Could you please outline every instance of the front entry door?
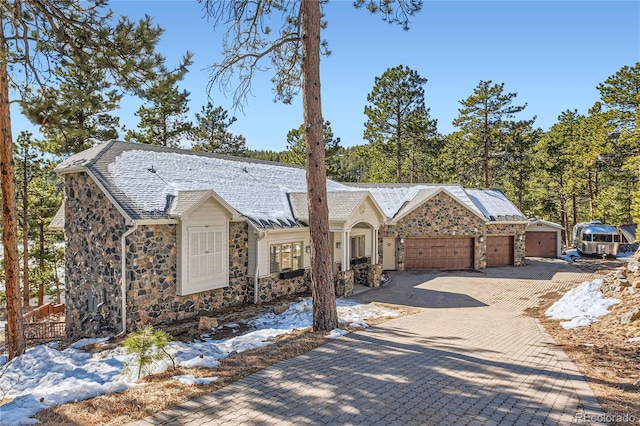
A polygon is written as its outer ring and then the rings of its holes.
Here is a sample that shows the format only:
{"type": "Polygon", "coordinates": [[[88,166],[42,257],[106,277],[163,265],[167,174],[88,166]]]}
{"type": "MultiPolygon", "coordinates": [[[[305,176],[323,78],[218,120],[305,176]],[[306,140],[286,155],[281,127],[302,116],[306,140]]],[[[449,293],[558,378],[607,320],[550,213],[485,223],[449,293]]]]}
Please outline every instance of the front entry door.
{"type": "Polygon", "coordinates": [[[396,239],[393,237],[383,237],[383,253],[382,251],[383,258],[383,270],[396,270],[396,239]]]}

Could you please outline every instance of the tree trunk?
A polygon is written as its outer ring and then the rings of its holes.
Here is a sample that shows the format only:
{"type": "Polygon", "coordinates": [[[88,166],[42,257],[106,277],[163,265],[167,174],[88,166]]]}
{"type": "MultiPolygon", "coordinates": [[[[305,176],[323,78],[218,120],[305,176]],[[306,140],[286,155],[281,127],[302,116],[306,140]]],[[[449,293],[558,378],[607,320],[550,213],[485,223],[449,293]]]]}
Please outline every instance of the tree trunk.
{"type": "Polygon", "coordinates": [[[338,327],[338,322],[332,266],[326,183],[325,156],[321,102],[320,77],[320,26],[321,20],[320,3],[316,0],[302,0],[303,28],[303,52],[302,67],[303,81],[302,85],[305,134],[307,146],[306,171],[309,212],[309,224],[312,250],[311,259],[312,294],[313,298],[313,331],[327,331],[338,327]]]}
{"type": "MultiPolygon", "coordinates": [[[[44,224],[40,222],[39,227],[39,234],[40,256],[39,263],[40,271],[44,273],[45,265],[45,235],[44,224]]],[[[44,303],[44,280],[41,278],[45,275],[43,273],[39,282],[38,293],[38,306],[42,306],[44,303]]]]}
{"type": "Polygon", "coordinates": [[[565,229],[565,241],[568,246],[570,241],[569,236],[568,215],[566,207],[566,198],[564,194],[564,189],[563,180],[560,176],[560,183],[559,188],[560,190],[559,197],[561,212],[561,224],[565,229]]]}
{"type": "MultiPolygon", "coordinates": [[[[22,311],[20,300],[19,269],[19,260],[17,242],[17,219],[15,193],[14,172],[9,95],[8,78],[6,64],[0,64],[0,164],[2,199],[2,221],[5,269],[5,284],[7,312],[8,352],[9,360],[25,352],[25,341],[22,311]]],[[[0,25],[0,57],[6,58],[4,34],[0,25]]]]}
{"type": "Polygon", "coordinates": [[[577,203],[577,196],[575,192],[576,191],[572,192],[572,217],[573,221],[572,225],[575,226],[578,222],[577,203]]]}
{"type": "Polygon", "coordinates": [[[23,310],[28,310],[30,303],[29,267],[29,249],[28,198],[28,174],[29,152],[29,148],[25,143],[24,150],[24,161],[22,173],[23,182],[22,189],[22,212],[23,216],[22,220],[23,246],[23,310]]]}
{"type": "Polygon", "coordinates": [[[594,196],[593,183],[592,172],[590,171],[589,170],[587,179],[589,198],[589,212],[590,210],[589,216],[590,220],[593,220],[595,215],[595,209],[594,196]]]}
{"type": "Polygon", "coordinates": [[[489,179],[489,126],[487,113],[485,113],[484,121],[483,144],[483,172],[484,188],[490,188],[489,179]]]}

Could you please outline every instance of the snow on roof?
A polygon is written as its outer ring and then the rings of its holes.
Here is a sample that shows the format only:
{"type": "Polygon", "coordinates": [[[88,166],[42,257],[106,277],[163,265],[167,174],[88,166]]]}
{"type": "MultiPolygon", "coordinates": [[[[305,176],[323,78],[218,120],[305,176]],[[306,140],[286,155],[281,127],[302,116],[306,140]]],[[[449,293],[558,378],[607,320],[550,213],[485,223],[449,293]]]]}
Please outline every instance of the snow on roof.
{"type": "Polygon", "coordinates": [[[49,229],[54,230],[62,230],[64,229],[65,219],[65,205],[64,201],[63,201],[49,225],[49,229]]]}
{"type": "MultiPolygon", "coordinates": [[[[287,193],[306,191],[305,169],[280,165],[245,162],[231,159],[214,158],[191,154],[168,152],[152,152],[144,150],[131,150],[121,153],[108,167],[113,183],[142,210],[149,212],[166,210],[168,198],[177,195],[179,191],[212,189],[231,205],[237,211],[259,224],[274,223],[283,226],[289,226],[296,223],[288,202],[287,193]]],[[[339,189],[342,185],[331,182],[328,187],[339,189]]]]}
{"type": "MultiPolygon", "coordinates": [[[[77,154],[62,162],[55,170],[62,174],[88,170],[130,219],[165,218],[187,210],[207,191],[212,191],[233,210],[246,217],[259,227],[299,227],[298,218],[306,217],[306,195],[288,195],[307,192],[305,168],[285,164],[156,146],[115,141],[110,141],[77,154]]],[[[341,217],[356,208],[362,197],[353,192],[369,192],[386,217],[393,218],[405,207],[417,205],[435,191],[443,188],[471,210],[490,220],[525,220],[522,214],[499,190],[465,190],[461,185],[393,184],[374,183],[366,184],[344,184],[327,180],[327,193],[343,193],[331,196],[330,216],[341,217]]]]}
{"type": "Polygon", "coordinates": [[[553,222],[535,218],[530,218],[529,221],[529,225],[528,223],[527,228],[531,228],[535,225],[546,225],[550,227],[556,228],[562,230],[566,229],[561,225],[553,222]]]}
{"type": "Polygon", "coordinates": [[[429,197],[433,192],[439,189],[444,189],[473,211],[483,217],[483,213],[469,197],[462,186],[458,185],[436,184],[391,184],[375,183],[353,184],[349,183],[349,185],[355,188],[365,188],[371,192],[377,202],[381,207],[387,217],[392,218],[396,216],[404,206],[409,207],[410,203],[417,204],[413,208],[422,203],[422,200],[429,197]]]}
{"type": "MultiPolygon", "coordinates": [[[[327,192],[327,201],[329,212],[329,221],[346,221],[353,212],[362,202],[369,195],[369,191],[344,191],[340,192],[327,192]]],[[[308,221],[308,203],[307,192],[303,193],[290,193],[289,197],[294,214],[297,220],[308,221]]]]}
{"type": "MultiPolygon", "coordinates": [[[[163,147],[115,141],[110,141],[73,156],[61,163],[56,170],[61,173],[71,173],[86,169],[90,170],[115,200],[132,219],[153,218],[167,218],[171,208],[180,210],[187,207],[174,205],[178,194],[186,191],[213,191],[233,209],[260,227],[286,227],[299,226],[292,213],[287,194],[306,191],[306,173],[304,168],[277,163],[163,147]]],[[[327,180],[327,191],[350,190],[347,186],[327,180]]],[[[191,193],[196,197],[203,193],[191,193]]],[[[185,198],[187,204],[194,202],[185,198]]]]}
{"type": "Polygon", "coordinates": [[[524,216],[510,200],[500,191],[496,189],[467,189],[466,191],[473,202],[482,211],[483,215],[492,221],[522,221],[526,220],[524,216]]]}

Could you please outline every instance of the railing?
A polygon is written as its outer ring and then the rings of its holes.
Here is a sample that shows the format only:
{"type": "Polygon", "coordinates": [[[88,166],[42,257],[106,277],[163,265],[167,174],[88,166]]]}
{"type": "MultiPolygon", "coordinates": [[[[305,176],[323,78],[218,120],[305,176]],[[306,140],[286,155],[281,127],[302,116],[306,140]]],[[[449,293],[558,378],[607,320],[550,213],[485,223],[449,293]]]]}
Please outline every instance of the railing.
{"type": "Polygon", "coordinates": [[[31,311],[24,314],[23,317],[25,322],[37,322],[50,316],[55,314],[64,313],[65,309],[65,305],[61,304],[55,305],[48,303],[37,308],[31,311]]]}
{"type": "MultiPolygon", "coordinates": [[[[64,313],[65,308],[64,304],[55,305],[51,304],[45,304],[23,315],[24,325],[25,342],[27,346],[33,346],[44,343],[57,340],[63,340],[66,336],[65,321],[60,321],[55,318],[64,313]]],[[[8,330],[5,325],[4,332],[0,338],[0,346],[5,346],[5,351],[8,340],[8,330]]]]}
{"type": "Polygon", "coordinates": [[[24,327],[26,343],[28,345],[35,345],[51,341],[64,339],[66,334],[65,329],[65,322],[45,322],[29,323],[25,322],[24,327]]]}

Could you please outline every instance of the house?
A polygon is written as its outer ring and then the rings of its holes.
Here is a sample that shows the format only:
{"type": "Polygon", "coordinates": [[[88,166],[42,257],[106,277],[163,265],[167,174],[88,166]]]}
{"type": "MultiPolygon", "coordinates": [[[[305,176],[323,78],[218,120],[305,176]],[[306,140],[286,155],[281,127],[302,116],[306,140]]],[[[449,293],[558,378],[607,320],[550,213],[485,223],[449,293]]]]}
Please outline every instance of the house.
{"type": "Polygon", "coordinates": [[[526,251],[525,253],[527,257],[559,258],[562,254],[562,233],[565,228],[558,224],[543,220],[532,218],[529,222],[526,229],[526,251]]]}
{"type": "MultiPolygon", "coordinates": [[[[305,168],[269,162],[110,140],[62,161],[55,170],[64,177],[65,200],[62,214],[55,222],[65,230],[66,314],[67,335],[73,339],[120,333],[142,324],[160,324],[211,313],[222,308],[251,303],[261,303],[310,290],[310,250],[305,168]]],[[[383,269],[466,268],[480,269],[494,265],[523,265],[526,219],[499,190],[467,190],[457,185],[349,185],[327,180],[332,262],[338,296],[350,295],[355,284],[378,286],[383,269]]]]}

